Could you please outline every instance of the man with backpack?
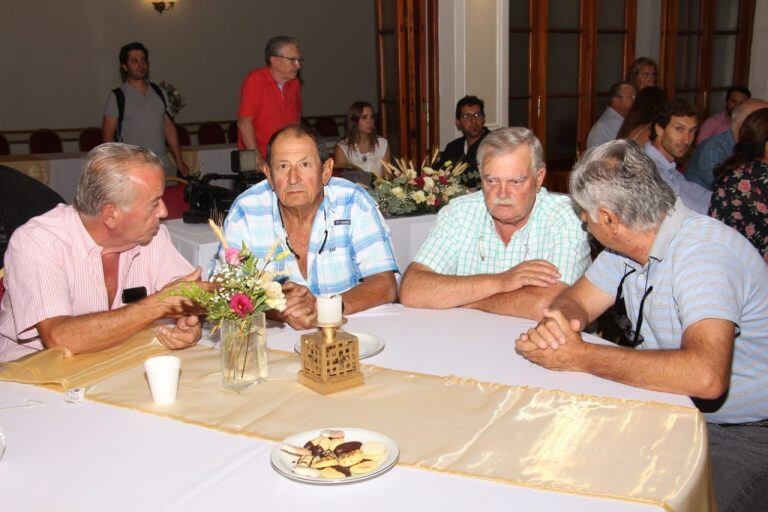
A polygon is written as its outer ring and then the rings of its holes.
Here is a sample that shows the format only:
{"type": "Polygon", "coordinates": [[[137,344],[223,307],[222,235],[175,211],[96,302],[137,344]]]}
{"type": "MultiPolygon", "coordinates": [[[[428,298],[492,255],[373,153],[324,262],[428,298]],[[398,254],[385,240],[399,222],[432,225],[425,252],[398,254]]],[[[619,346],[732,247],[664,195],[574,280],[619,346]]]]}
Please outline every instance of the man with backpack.
{"type": "Polygon", "coordinates": [[[119,54],[120,70],[124,82],[120,87],[112,90],[108,97],[104,112],[102,132],[104,142],[124,142],[149,149],[162,159],[167,176],[175,176],[176,172],[166,153],[166,141],[173,155],[179,171],[183,176],[187,176],[189,171],[182,158],[179,143],[177,130],[168,107],[168,99],[160,87],[148,80],[149,72],[149,61],[147,48],[139,42],[133,42],[122,47],[119,54]]]}

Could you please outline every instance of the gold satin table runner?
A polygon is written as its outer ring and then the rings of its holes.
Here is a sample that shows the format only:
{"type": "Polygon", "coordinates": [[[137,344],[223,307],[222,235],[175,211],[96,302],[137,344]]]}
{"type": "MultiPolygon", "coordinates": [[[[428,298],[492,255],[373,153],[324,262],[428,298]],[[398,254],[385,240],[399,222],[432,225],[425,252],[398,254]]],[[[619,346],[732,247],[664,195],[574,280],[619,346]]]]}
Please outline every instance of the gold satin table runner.
{"type": "Polygon", "coordinates": [[[141,365],[103,379],[87,390],[88,399],[151,413],[231,433],[276,441],[302,431],[325,427],[356,427],[377,431],[394,439],[400,447],[400,465],[503,482],[521,486],[659,505],[667,510],[690,511],[715,510],[708,469],[706,427],[702,414],[692,408],[490,383],[452,376],[442,377],[362,365],[366,385],[333,395],[321,396],[297,383],[300,358],[289,352],[269,351],[270,376],[267,382],[249,387],[240,394],[222,389],[218,350],[199,346],[173,353],[183,359],[177,401],[171,406],[154,406],[141,365]]]}
{"type": "Polygon", "coordinates": [[[170,352],[158,342],[153,330],[145,330],[138,333],[120,345],[99,352],[82,354],[72,357],[66,349],[59,347],[33,353],[15,361],[0,363],[0,380],[23,383],[43,385],[62,391],[74,388],[87,386],[128,368],[142,366],[143,361],[153,356],[170,352]]]}

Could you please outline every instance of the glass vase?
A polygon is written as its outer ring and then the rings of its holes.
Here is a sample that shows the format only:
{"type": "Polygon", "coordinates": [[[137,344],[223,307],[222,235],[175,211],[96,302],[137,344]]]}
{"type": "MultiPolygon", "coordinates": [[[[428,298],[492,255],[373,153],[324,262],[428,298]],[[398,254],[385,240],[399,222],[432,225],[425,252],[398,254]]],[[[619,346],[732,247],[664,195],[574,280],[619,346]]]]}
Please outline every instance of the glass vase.
{"type": "Polygon", "coordinates": [[[266,322],[264,313],[253,314],[250,320],[242,324],[232,320],[223,320],[220,329],[220,340],[222,383],[225,388],[232,389],[238,392],[255,383],[260,383],[267,379],[268,367],[266,348],[266,322]]]}

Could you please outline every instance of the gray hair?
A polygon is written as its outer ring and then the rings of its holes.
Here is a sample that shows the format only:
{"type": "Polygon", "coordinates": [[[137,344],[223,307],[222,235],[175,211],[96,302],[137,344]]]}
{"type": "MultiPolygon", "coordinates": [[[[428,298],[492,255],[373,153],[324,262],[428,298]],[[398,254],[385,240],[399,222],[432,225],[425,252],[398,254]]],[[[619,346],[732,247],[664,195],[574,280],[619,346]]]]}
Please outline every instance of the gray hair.
{"type": "Polygon", "coordinates": [[[587,212],[591,219],[596,220],[598,209],[602,207],[616,214],[621,222],[631,230],[639,232],[646,232],[657,228],[665,215],[674,208],[676,200],[675,193],[663,178],[653,162],[635,141],[620,139],[589,149],[576,164],[570,176],[570,191],[577,211],[582,210],[587,212]]]}
{"type": "Polygon", "coordinates": [[[154,165],[162,172],[162,161],[150,150],[137,146],[121,143],[105,143],[96,147],[88,153],[73,204],[78,211],[88,216],[96,216],[106,204],[114,204],[122,209],[128,206],[133,199],[134,193],[134,187],[129,185],[130,178],[127,171],[138,165],[154,165]]]}
{"type": "Polygon", "coordinates": [[[485,137],[478,148],[476,161],[482,177],[483,168],[486,160],[511,153],[523,144],[527,144],[531,154],[531,172],[535,171],[546,166],[544,158],[542,145],[532,131],[524,127],[508,127],[494,130],[485,137]]]}
{"type": "Polygon", "coordinates": [[[295,45],[300,51],[301,47],[300,41],[296,38],[291,36],[275,36],[268,41],[265,50],[265,61],[268,66],[270,63],[270,57],[275,56],[279,56],[279,52],[284,45],[290,44],[295,45]]]}

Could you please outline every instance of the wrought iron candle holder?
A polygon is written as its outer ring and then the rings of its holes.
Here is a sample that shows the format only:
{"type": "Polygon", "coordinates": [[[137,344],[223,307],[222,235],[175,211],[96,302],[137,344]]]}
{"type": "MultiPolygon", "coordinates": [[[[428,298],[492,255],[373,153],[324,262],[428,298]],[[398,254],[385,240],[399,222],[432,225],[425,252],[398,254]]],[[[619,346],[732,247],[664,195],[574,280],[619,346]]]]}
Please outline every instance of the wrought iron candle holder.
{"type": "Polygon", "coordinates": [[[300,383],[321,394],[330,394],[364,384],[363,374],[359,369],[359,341],[357,337],[340,329],[345,320],[341,322],[332,324],[317,324],[318,331],[310,334],[301,335],[301,350],[302,368],[298,373],[298,379],[300,383]]]}

